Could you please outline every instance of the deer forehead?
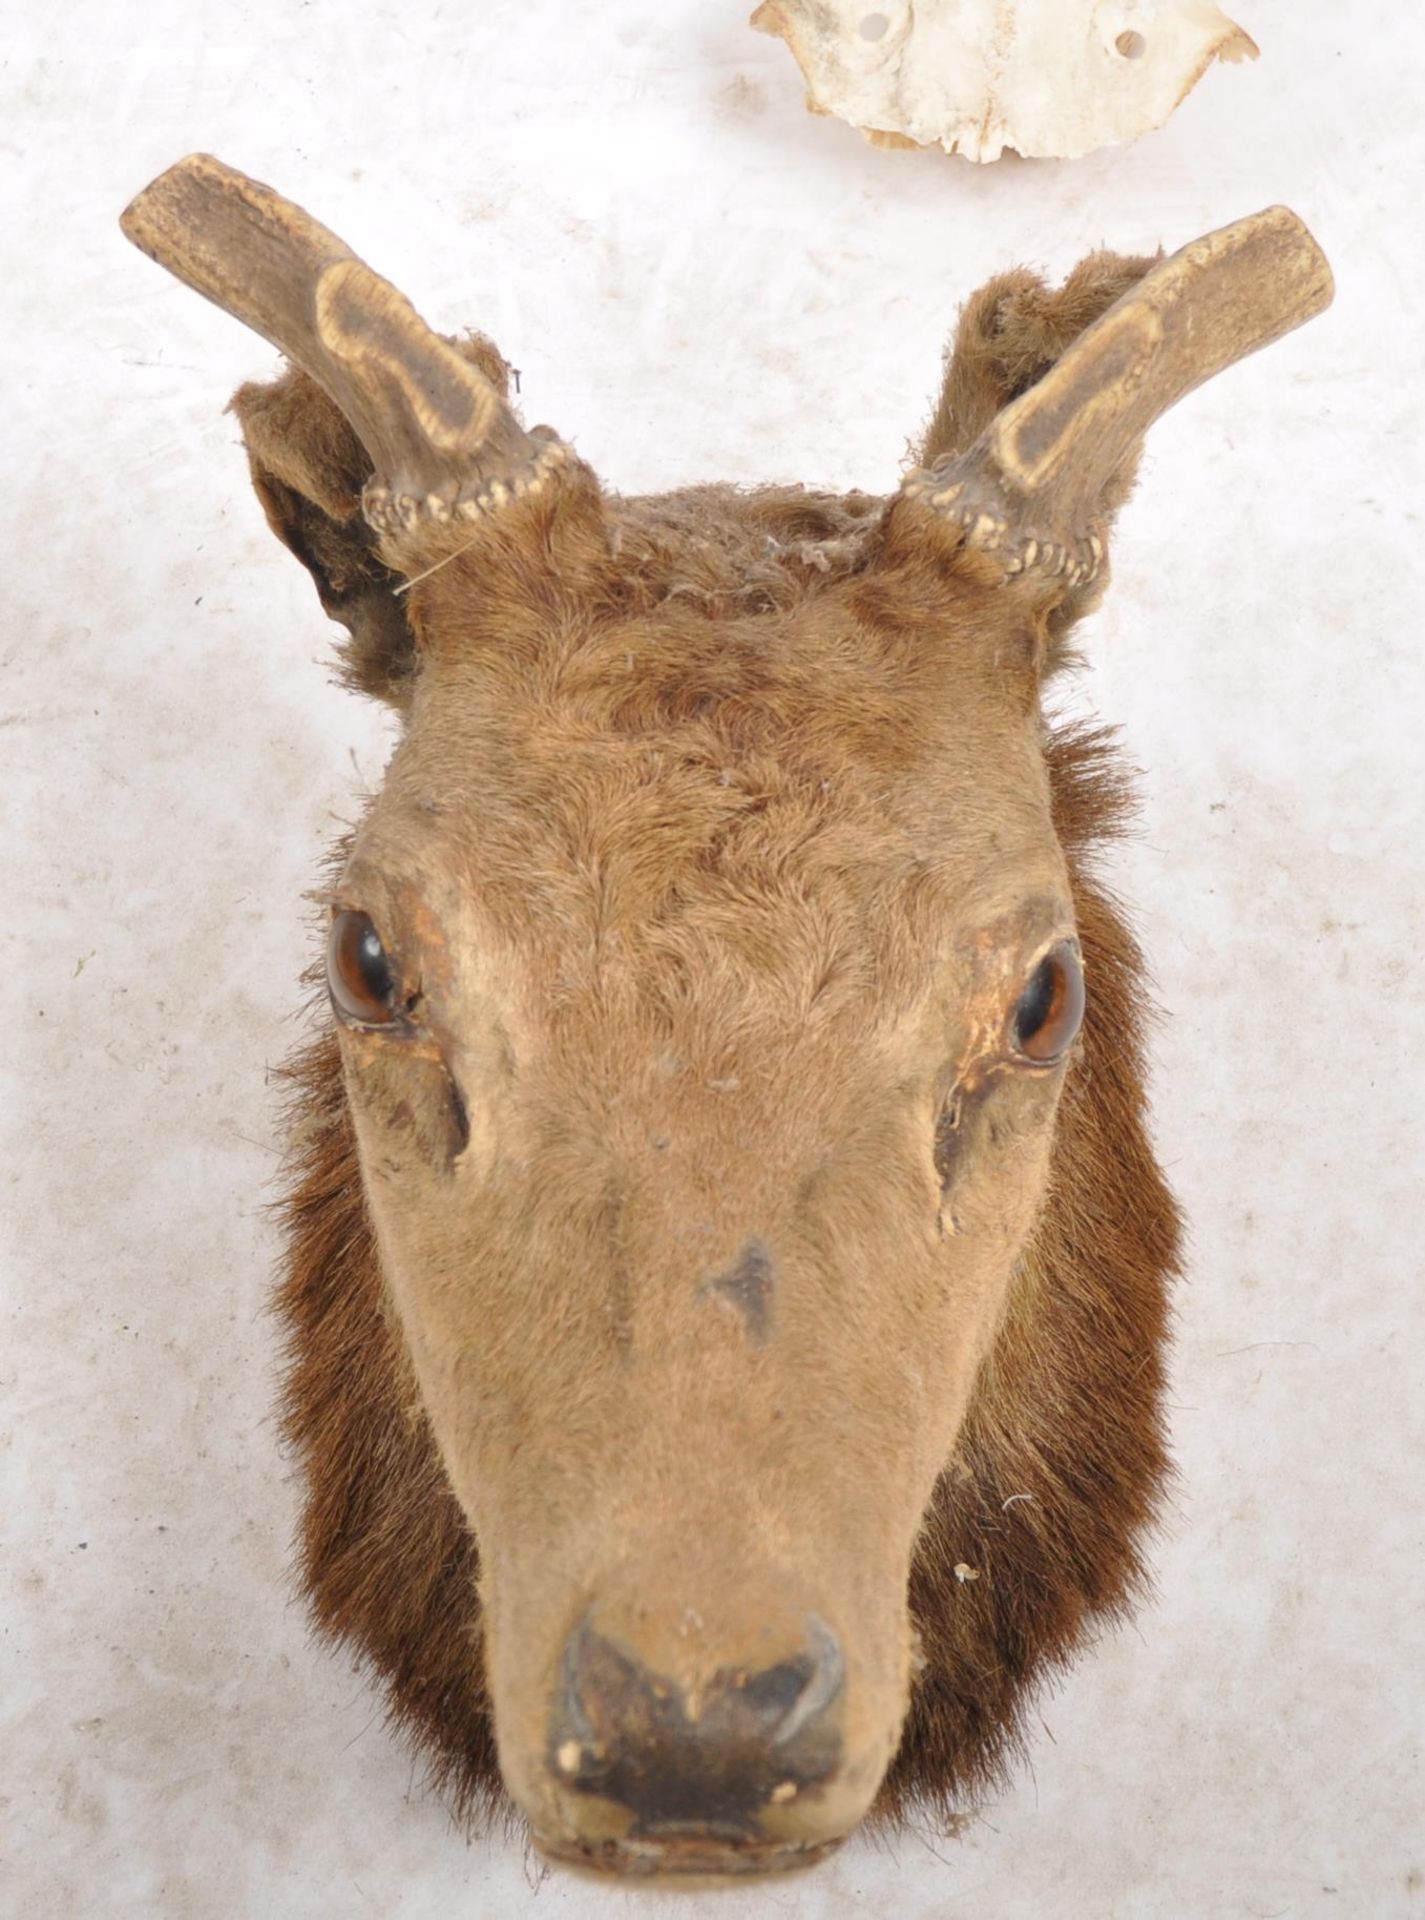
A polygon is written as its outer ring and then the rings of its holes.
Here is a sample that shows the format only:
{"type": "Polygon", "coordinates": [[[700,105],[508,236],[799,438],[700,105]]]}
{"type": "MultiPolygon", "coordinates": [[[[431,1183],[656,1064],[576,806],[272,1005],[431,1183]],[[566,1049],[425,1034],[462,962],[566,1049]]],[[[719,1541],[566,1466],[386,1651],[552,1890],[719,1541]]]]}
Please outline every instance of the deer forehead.
{"type": "Polygon", "coordinates": [[[453,936],[569,960],[600,947],[605,965],[620,951],[646,965],[659,952],[738,948],[770,974],[809,947],[847,949],[884,945],[890,927],[914,950],[1012,918],[1019,902],[1066,895],[1063,864],[1051,824],[1038,717],[1017,675],[990,676],[943,660],[934,676],[886,673],[864,635],[822,617],[810,635],[792,619],[766,621],[756,634],[712,622],[671,639],[655,622],[625,622],[553,636],[537,656],[518,663],[499,648],[426,673],[384,786],[354,843],[346,883],[369,909],[408,917],[416,901],[453,936]]]}

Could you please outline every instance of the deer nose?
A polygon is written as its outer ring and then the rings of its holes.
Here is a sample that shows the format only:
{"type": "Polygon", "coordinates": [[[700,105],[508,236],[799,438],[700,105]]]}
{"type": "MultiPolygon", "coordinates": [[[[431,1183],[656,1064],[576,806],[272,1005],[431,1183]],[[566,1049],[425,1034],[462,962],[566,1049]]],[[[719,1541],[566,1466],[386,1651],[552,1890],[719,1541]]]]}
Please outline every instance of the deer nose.
{"type": "Polygon", "coordinates": [[[721,1666],[704,1686],[685,1688],[645,1667],[632,1652],[583,1621],[565,1646],[548,1756],[560,1785],[613,1801],[633,1813],[633,1836],[680,1833],[743,1841],[759,1836],[761,1816],[771,1807],[791,1813],[798,1796],[831,1779],[840,1765],[844,1662],[840,1645],[824,1624],[811,1615],[802,1647],[762,1669],[721,1666]]]}

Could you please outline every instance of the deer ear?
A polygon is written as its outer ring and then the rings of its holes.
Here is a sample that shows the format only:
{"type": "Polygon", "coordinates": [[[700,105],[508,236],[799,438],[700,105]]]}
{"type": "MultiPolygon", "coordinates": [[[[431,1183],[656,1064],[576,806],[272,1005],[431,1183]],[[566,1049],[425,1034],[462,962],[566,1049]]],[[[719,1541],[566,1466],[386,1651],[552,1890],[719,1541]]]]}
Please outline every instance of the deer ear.
{"type": "MultiPolygon", "coordinates": [[[[403,605],[403,577],[383,564],[378,553],[378,536],[362,513],[362,491],[373,475],[373,462],[345,415],[316,381],[295,366],[275,382],[244,384],[230,402],[243,433],[254,487],[272,530],[311,573],[325,612],[348,629],[350,640],[343,649],[343,676],[353,688],[403,708],[418,661],[417,644],[403,605]]],[[[510,370],[491,342],[478,334],[448,342],[505,397],[510,370]]]]}
{"type": "Polygon", "coordinates": [[[351,638],[343,649],[343,677],[355,688],[402,708],[416,664],[416,644],[397,590],[402,580],[378,558],[376,535],[361,514],[361,492],[372,471],[372,462],[344,415],[310,376],[295,368],[271,383],[243,385],[231,401],[246,444],[253,484],[272,530],[311,573],[324,611],[347,628],[351,638]]]}

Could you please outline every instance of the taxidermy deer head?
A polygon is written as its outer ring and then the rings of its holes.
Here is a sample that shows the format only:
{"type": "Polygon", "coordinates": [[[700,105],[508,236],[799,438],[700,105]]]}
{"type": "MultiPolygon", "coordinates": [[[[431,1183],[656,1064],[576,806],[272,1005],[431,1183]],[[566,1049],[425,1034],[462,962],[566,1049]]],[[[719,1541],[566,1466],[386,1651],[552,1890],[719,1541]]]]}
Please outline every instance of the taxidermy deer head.
{"type": "Polygon", "coordinates": [[[308,1479],[303,1572],[320,1624],[363,1650],[459,1804],[514,1798],[548,1855],[624,1874],[736,1874],[812,1861],[875,1811],[946,1807],[1002,1767],[1031,1684],[1132,1596],[1164,1469],[1158,1391],[1176,1218],[1144,1136],[1137,954],[1087,860],[1121,815],[1122,783],[1103,735],[1047,730],[1039,694],[1106,581],[1106,538],[1151,420],[1201,381],[1323,309],[1330,272],[1297,218],[1274,208],[1156,261],[1095,254],[1055,293],[1022,271],[994,280],[967,305],[919,461],[892,499],[709,487],[639,500],[613,495],[553,430],[521,426],[487,340],[446,341],[332,235],[265,187],[199,156],[162,175],[127,211],[124,230],[159,262],[282,348],[293,370],[234,400],[266,516],[351,635],[345,671],[405,721],[381,791],[343,849],[329,896],[329,1029],[300,1063],[286,1281],[288,1430],[308,1479]]]}

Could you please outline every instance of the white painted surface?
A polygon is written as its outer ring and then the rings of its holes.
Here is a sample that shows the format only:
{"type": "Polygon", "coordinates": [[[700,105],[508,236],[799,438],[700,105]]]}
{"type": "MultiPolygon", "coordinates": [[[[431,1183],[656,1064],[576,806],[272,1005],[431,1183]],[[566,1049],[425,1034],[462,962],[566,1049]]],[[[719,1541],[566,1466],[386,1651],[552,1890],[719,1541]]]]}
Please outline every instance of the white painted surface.
{"type": "Polygon", "coordinates": [[[1245,11],[1261,63],[1210,73],[1161,134],[1079,163],[970,165],[868,148],[841,124],[809,118],[787,50],[745,29],[746,0],[298,5],[292,0],[79,0],[10,18],[0,76],[7,418],[0,753],[4,811],[3,1614],[0,1618],[0,1910],[7,1916],[677,1916],[1080,1917],[1393,1916],[1425,1912],[1421,1442],[1422,708],[1420,18],[1405,8],[1259,0],[1245,11]],[[1157,1040],[1157,1137],[1194,1228],[1172,1393],[1182,1483],[1155,1607],[1083,1661],[1044,1712],[1031,1770],[959,1840],[856,1845],[800,1883],[677,1900],[539,1877],[517,1840],[464,1844],[413,1778],[364,1679],[313,1646],[284,1586],[295,1495],[270,1422],[275,1339],[262,1310],[275,1239],[265,1212],[278,1113],[267,1073],[294,1040],[307,941],[301,898],[325,841],[388,750],[384,721],[326,680],[330,636],[303,574],[265,534],[224,398],[273,356],[124,245],[114,221],[133,190],[190,148],[208,147],[307,203],[446,326],[480,323],[522,367],[528,417],[555,422],[627,491],[713,476],[886,487],[926,407],[955,305],[990,272],[1023,259],[1063,272],[1091,245],[1172,245],[1276,199],[1300,210],[1336,265],[1340,295],[1327,318],[1216,382],[1158,428],[1076,697],[1118,723],[1146,772],[1144,832],[1120,862],[1170,1015],[1157,1040]]]}

